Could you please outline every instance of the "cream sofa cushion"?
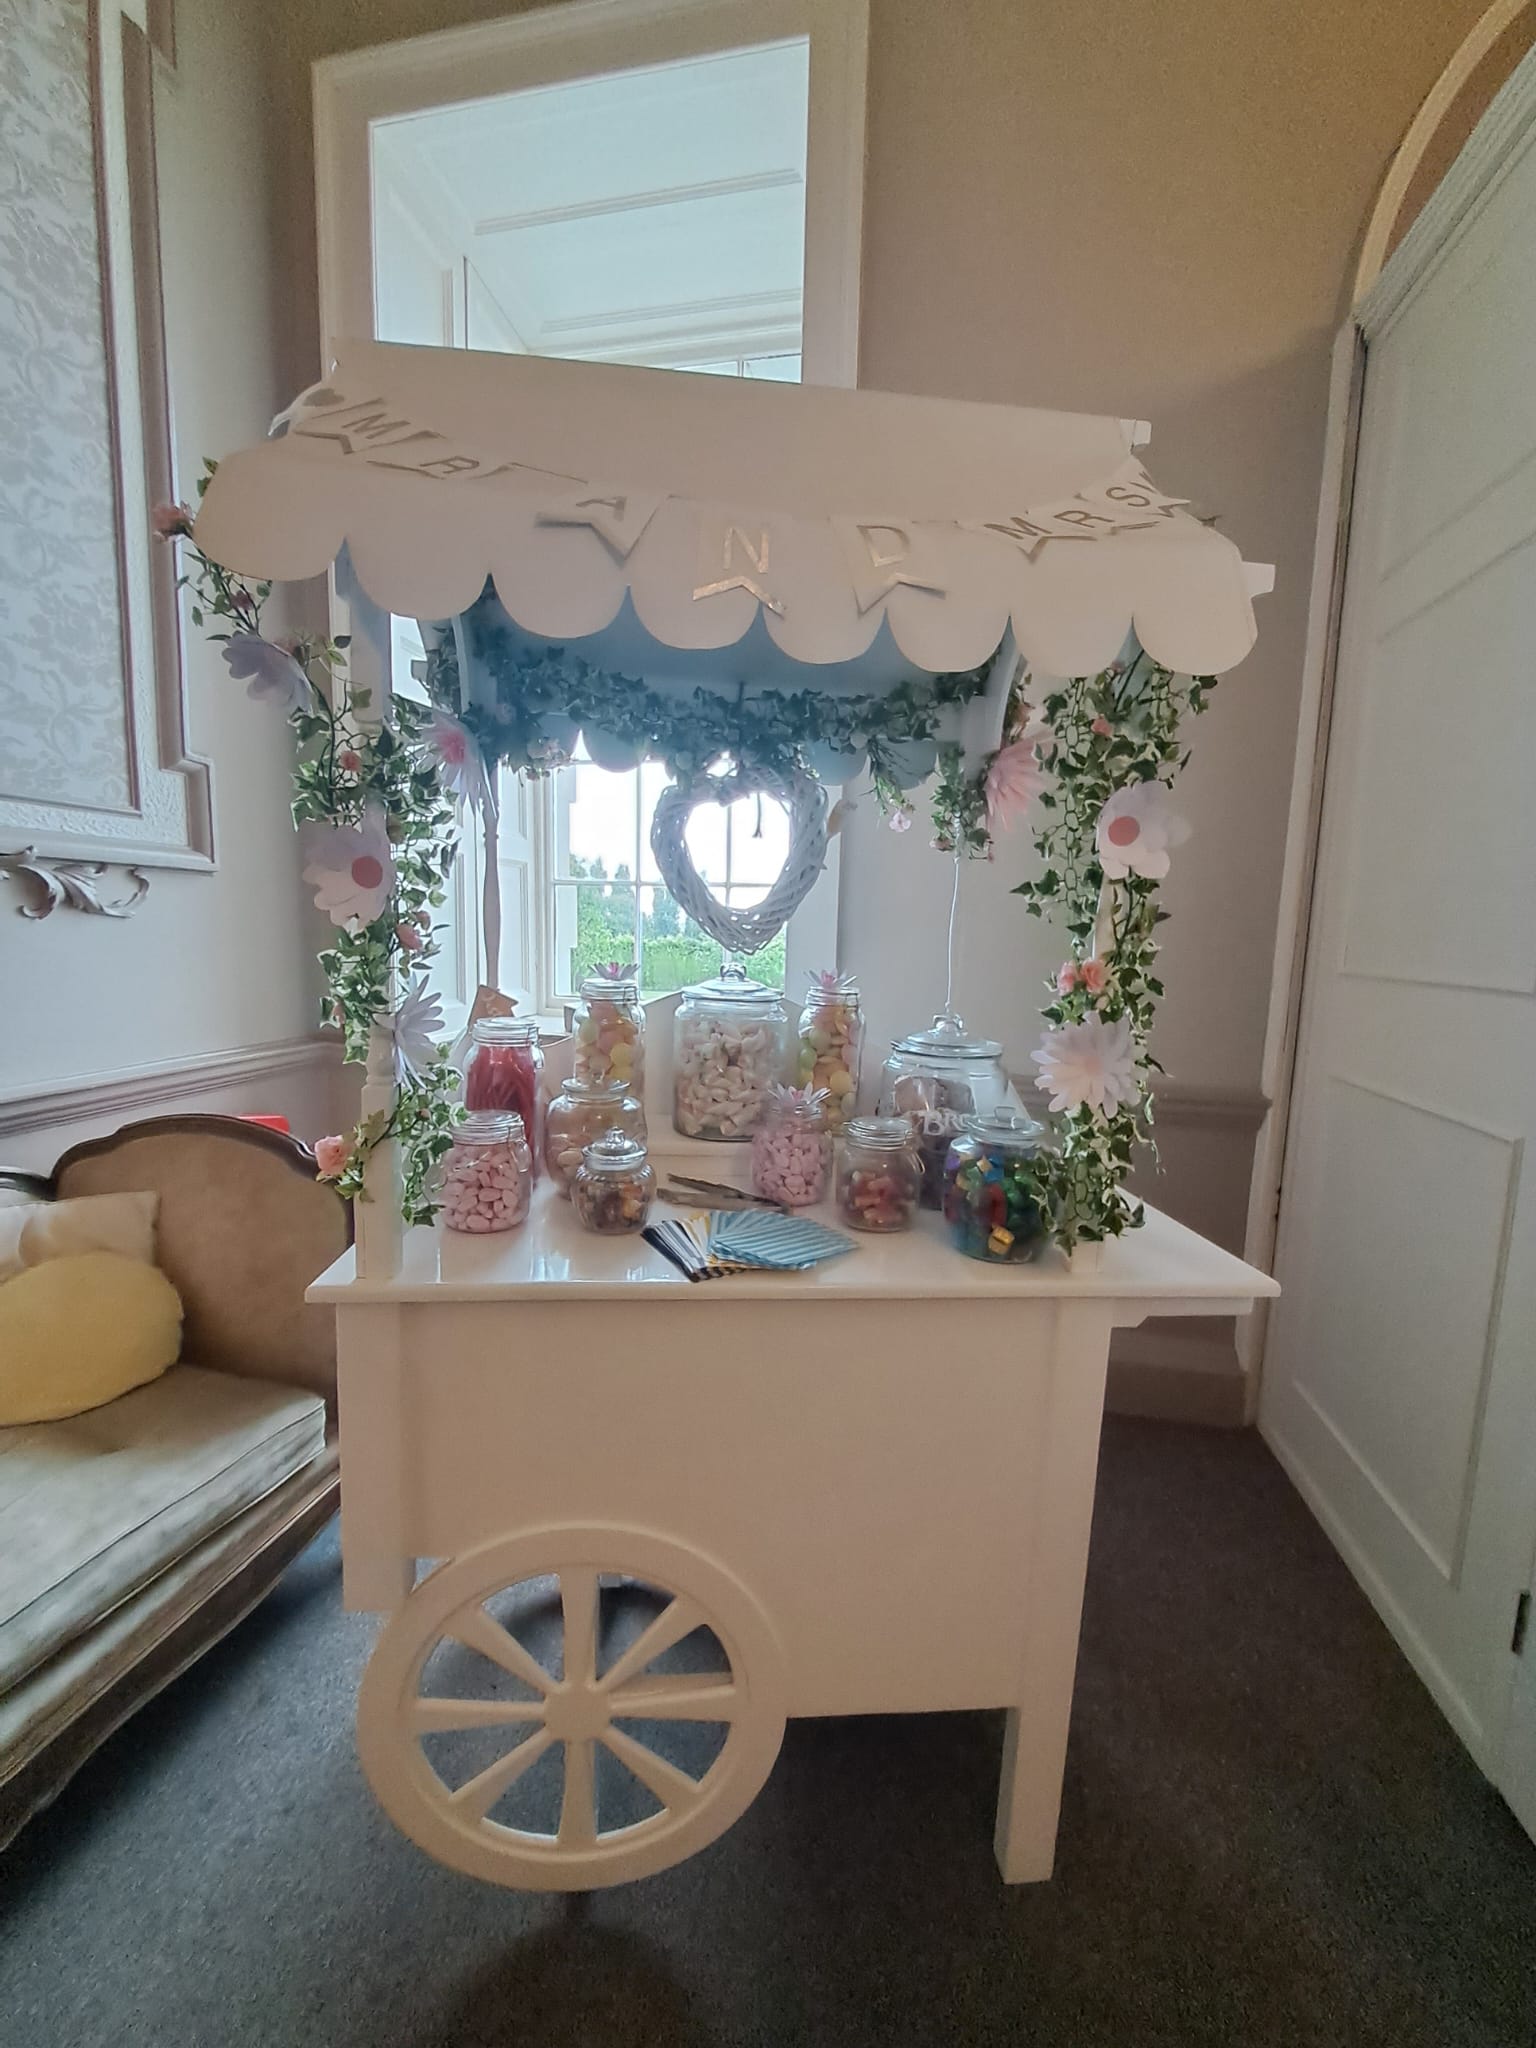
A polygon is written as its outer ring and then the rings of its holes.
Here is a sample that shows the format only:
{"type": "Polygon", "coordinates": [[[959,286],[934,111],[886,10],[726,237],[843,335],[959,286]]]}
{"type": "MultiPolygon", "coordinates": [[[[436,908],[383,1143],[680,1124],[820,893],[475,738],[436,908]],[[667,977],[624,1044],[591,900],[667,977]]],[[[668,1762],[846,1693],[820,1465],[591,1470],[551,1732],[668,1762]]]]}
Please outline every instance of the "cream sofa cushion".
{"type": "Polygon", "coordinates": [[[151,1384],[71,1419],[0,1430],[0,1692],[14,1684],[205,1538],[324,1452],[325,1403],[311,1393],[180,1364],[151,1384]]]}
{"type": "Polygon", "coordinates": [[[159,1193],[133,1191],[53,1201],[25,1201],[0,1209],[0,1281],[50,1260],[92,1252],[112,1252],[146,1264],[154,1264],[156,1215],[159,1204],[159,1193]]]}

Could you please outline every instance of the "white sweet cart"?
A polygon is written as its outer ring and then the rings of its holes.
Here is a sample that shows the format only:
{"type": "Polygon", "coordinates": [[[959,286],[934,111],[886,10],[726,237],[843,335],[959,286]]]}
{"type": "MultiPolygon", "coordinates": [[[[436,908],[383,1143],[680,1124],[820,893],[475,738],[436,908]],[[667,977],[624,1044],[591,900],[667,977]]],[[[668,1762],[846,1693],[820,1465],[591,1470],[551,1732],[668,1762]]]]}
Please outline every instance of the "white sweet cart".
{"type": "MultiPolygon", "coordinates": [[[[787,1717],[999,1708],[1007,1712],[995,1849],[1006,1881],[1044,1880],[1052,1871],[1110,1336],[1150,1315],[1241,1315],[1274,1283],[1163,1215],[1105,1245],[996,1268],[959,1257],[936,1216],[810,1272],[691,1285],[643,1241],[588,1236],[544,1186],[523,1229],[482,1239],[400,1228],[393,1147],[374,1153],[357,1245],[310,1292],[338,1314],[345,1601],[387,1617],[363,1681],[357,1732],[366,1775],[395,1823],[437,1859],[508,1886],[581,1890],[658,1872],[716,1838],[752,1801],[773,1767],[787,1717]],[[538,1777],[554,1787],[542,1806],[517,1802],[538,1777]]],[[[457,623],[466,691],[476,689],[476,653],[461,624],[493,577],[500,630],[534,649],[558,643],[680,695],[726,670],[744,691],[805,682],[852,693],[992,663],[988,687],[956,713],[953,736],[974,753],[994,747],[1021,662],[1043,677],[1088,673],[1112,661],[1129,627],[1170,668],[1220,671],[1248,651],[1261,573],[1149,483],[1136,457],[1138,423],[361,344],[290,411],[283,436],[224,463],[197,524],[199,544],[243,572],[286,579],[337,566],[360,668],[388,648],[386,611],[457,623]]],[[[660,1071],[651,1077],[653,1131],[666,1123],[660,1071]]],[[[368,1083],[376,1105],[390,1099],[383,1061],[368,1083]]],[[[717,1146],[699,1171],[733,1177],[717,1146]]]]}

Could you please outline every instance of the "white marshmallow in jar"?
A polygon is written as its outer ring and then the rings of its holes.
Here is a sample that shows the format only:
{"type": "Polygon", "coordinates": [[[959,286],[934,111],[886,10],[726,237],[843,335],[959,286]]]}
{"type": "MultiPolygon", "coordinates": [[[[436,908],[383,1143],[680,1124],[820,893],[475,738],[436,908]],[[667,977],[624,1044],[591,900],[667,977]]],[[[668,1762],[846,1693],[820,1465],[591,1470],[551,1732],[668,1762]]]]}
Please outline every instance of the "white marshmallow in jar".
{"type": "Polygon", "coordinates": [[[528,1216],[532,1183],[532,1163],[522,1117],[514,1113],[483,1111],[470,1113],[454,1130],[453,1143],[441,1167],[440,1206],[446,1229],[475,1235],[504,1232],[520,1225],[528,1216]]]}
{"type": "Polygon", "coordinates": [[[572,1019],[573,1039],[572,1075],[582,1082],[619,1081],[643,1101],[645,1017],[632,967],[614,963],[599,967],[582,981],[572,1019]]]}
{"type": "Polygon", "coordinates": [[[776,1086],[770,1089],[752,1139],[751,1180],[753,1192],[791,1208],[810,1207],[825,1197],[832,1158],[832,1137],[828,1119],[829,1100],[824,1090],[776,1086]]]}
{"type": "Polygon", "coordinates": [[[800,1086],[826,1091],[828,1126],[836,1134],[855,1112],[864,1035],[859,996],[853,976],[825,971],[814,974],[798,1023],[797,1080],[800,1086]]]}
{"type": "Polygon", "coordinates": [[[713,1142],[749,1138],[758,1123],[769,1088],[783,1081],[787,1058],[788,1015],[780,995],[731,963],[716,978],[683,989],[674,1022],[674,1127],[681,1135],[713,1142]]]}
{"type": "Polygon", "coordinates": [[[544,1164],[558,1195],[568,1197],[586,1147],[614,1127],[643,1142],[648,1137],[643,1105],[621,1079],[583,1080],[573,1077],[565,1081],[547,1106],[544,1118],[544,1164]]]}

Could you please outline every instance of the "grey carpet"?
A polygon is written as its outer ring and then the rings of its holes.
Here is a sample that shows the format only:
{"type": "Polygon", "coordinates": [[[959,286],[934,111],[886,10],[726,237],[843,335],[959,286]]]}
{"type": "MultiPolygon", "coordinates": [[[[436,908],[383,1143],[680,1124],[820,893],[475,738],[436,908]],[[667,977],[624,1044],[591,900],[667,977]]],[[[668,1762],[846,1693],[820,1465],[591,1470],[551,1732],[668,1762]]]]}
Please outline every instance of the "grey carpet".
{"type": "Polygon", "coordinates": [[[1536,2039],[1536,1851],[1470,1763],[1257,1438],[1113,1421],[1106,1438],[1056,1880],[1013,1892],[999,1885],[989,1850],[1001,1720],[990,1714],[792,1724],[770,1784],[743,1820],[710,1850],[659,1878],[576,1901],[504,1893],[446,1872],[398,1837],[373,1805],[351,1751],[350,1706],[374,1624],[340,1614],[334,1531],[312,1546],[257,1616],[124,1730],[0,1862],[0,2039],[27,2048],[473,2048],[789,2048],[1060,2044],[1060,2048],[1305,2048],[1518,2048],[1536,2039]]]}

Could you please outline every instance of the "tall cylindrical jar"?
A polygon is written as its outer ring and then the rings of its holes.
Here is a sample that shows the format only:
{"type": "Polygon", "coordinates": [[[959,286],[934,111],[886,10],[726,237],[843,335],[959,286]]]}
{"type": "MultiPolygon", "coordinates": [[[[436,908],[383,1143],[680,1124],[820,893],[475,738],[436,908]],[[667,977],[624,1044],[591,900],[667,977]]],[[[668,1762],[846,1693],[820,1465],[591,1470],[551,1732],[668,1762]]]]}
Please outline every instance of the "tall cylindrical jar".
{"type": "Polygon", "coordinates": [[[768,1088],[782,1081],[787,1055],[788,1015],[780,995],[732,963],[716,978],[683,989],[674,1022],[674,1126],[680,1134],[693,1138],[728,1141],[749,1137],[758,1121],[768,1088]]]}
{"type": "Polygon", "coordinates": [[[895,1042],[883,1070],[878,1114],[905,1116],[915,1134],[923,1166],[923,1205],[935,1209],[942,1205],[944,1168],[949,1146],[967,1118],[1015,1101],[1003,1060],[1001,1043],[973,1035],[952,1011],[938,1014],[930,1026],[895,1042]]]}
{"type": "Polygon", "coordinates": [[[859,995],[852,976],[824,972],[814,975],[799,1017],[797,1075],[799,1085],[827,1091],[829,1127],[836,1133],[854,1113],[859,1084],[864,1032],[859,995]]]}
{"type": "Polygon", "coordinates": [[[536,1023],[511,1018],[489,1017],[476,1021],[464,1076],[464,1103],[467,1110],[510,1112],[521,1117],[532,1156],[534,1179],[538,1177],[543,1146],[543,1108],[540,1085],[544,1062],[536,1023]]]}
{"type": "Polygon", "coordinates": [[[619,1129],[627,1136],[644,1141],[647,1134],[642,1102],[619,1080],[583,1081],[573,1077],[565,1082],[546,1106],[544,1124],[544,1163],[556,1192],[567,1197],[585,1148],[610,1129],[619,1129]]]}
{"type": "Polygon", "coordinates": [[[643,1101],[645,1017],[636,980],[618,969],[600,969],[582,981],[573,1014],[573,1078],[585,1082],[621,1081],[643,1101]]]}
{"type": "Polygon", "coordinates": [[[505,1232],[523,1222],[528,1214],[532,1181],[532,1164],[521,1116],[482,1110],[474,1111],[455,1127],[451,1146],[441,1166],[440,1201],[444,1225],[449,1230],[477,1234],[505,1232]]]}
{"type": "Polygon", "coordinates": [[[759,1122],[752,1138],[751,1177],[753,1192],[793,1208],[808,1207],[824,1199],[832,1155],[832,1140],[828,1119],[828,1099],[824,1091],[775,1086],[768,1091],[759,1122]]]}

